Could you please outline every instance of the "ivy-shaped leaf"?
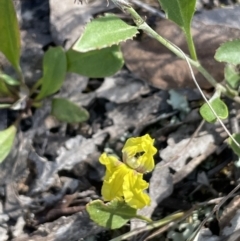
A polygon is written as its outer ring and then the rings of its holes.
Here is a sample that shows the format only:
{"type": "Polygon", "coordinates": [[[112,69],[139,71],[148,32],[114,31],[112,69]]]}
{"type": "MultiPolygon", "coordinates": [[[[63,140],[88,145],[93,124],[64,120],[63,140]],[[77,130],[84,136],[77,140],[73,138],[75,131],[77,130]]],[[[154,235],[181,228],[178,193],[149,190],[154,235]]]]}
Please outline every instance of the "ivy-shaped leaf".
{"type": "Polygon", "coordinates": [[[0,131],[0,163],[7,157],[11,150],[17,130],[16,126],[14,125],[13,125],[8,128],[2,131],[0,131]]]}
{"type": "Polygon", "coordinates": [[[52,101],[52,115],[55,116],[58,120],[69,123],[76,123],[83,122],[89,119],[89,114],[87,110],[66,99],[62,98],[54,98],[52,101]]]}
{"type": "Polygon", "coordinates": [[[105,204],[100,200],[96,200],[89,203],[86,207],[91,219],[99,225],[110,229],[116,229],[121,227],[125,224],[132,218],[136,217],[136,214],[137,210],[127,205],[124,201],[116,199],[106,204],[105,204]]]}
{"type": "Polygon", "coordinates": [[[118,44],[123,41],[134,38],[138,32],[137,27],[129,25],[113,14],[104,14],[106,15],[95,19],[91,22],[87,24],[85,30],[82,35],[74,45],[73,50],[81,52],[87,52],[93,50],[105,48],[114,45],[118,44]]]}
{"type": "Polygon", "coordinates": [[[36,98],[34,99],[37,100],[37,101],[54,93],[58,91],[61,87],[65,78],[67,68],[67,64],[66,55],[62,47],[53,47],[55,48],[51,48],[44,54],[43,65],[43,76],[41,79],[41,84],[42,84],[40,92],[36,98]]]}
{"type": "Polygon", "coordinates": [[[98,50],[95,50],[84,53],[81,53],[70,49],[67,53],[68,68],[68,72],[72,72],[89,77],[103,77],[110,76],[116,73],[120,69],[121,69],[124,63],[122,53],[119,46],[114,45],[110,47],[98,50]]]}
{"type": "MultiPolygon", "coordinates": [[[[209,101],[209,102],[216,113],[220,119],[226,119],[228,116],[228,109],[225,103],[219,98],[215,98],[209,101]]],[[[207,103],[204,103],[204,105],[202,105],[200,109],[200,113],[203,118],[204,119],[208,122],[213,123],[217,120],[217,118],[214,114],[210,108],[207,103]]]]}
{"type": "Polygon", "coordinates": [[[225,62],[236,65],[240,64],[240,40],[238,39],[239,40],[235,40],[224,43],[217,49],[215,56],[214,56],[217,61],[221,62],[225,62]]]}
{"type": "Polygon", "coordinates": [[[14,7],[13,2],[12,0],[0,0],[0,50],[5,56],[17,71],[20,72],[21,70],[19,62],[20,58],[20,35],[18,23],[14,7]]]}

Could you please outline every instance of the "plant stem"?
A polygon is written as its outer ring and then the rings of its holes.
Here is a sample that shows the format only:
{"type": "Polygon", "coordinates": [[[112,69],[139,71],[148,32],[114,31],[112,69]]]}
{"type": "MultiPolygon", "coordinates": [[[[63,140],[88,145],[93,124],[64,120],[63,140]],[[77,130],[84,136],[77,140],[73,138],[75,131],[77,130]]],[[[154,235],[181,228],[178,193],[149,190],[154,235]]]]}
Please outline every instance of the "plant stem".
{"type": "Polygon", "coordinates": [[[188,47],[190,54],[191,58],[195,61],[199,61],[198,60],[195,47],[191,33],[191,32],[190,28],[188,32],[184,32],[187,42],[188,47]]]}
{"type": "Polygon", "coordinates": [[[151,219],[141,215],[136,215],[136,218],[143,220],[149,223],[153,222],[151,219]]]}
{"type": "MultiPolygon", "coordinates": [[[[18,93],[16,93],[16,89],[12,88],[8,85],[2,80],[0,78],[0,81],[3,81],[2,85],[0,82],[0,85],[0,93],[2,94],[6,94],[10,97],[14,99],[14,97],[15,99],[17,95],[18,97],[18,93]],[[5,86],[5,90],[2,90],[1,88],[4,88],[5,86]]],[[[0,68],[0,75],[3,74],[4,74],[0,68]]]]}
{"type": "Polygon", "coordinates": [[[42,79],[39,79],[33,86],[30,91],[30,97],[42,84],[42,79]]]}
{"type": "Polygon", "coordinates": [[[25,84],[24,76],[23,76],[21,68],[19,66],[19,69],[17,69],[17,73],[19,77],[20,82],[22,85],[26,85],[25,84]]]}
{"type": "MultiPolygon", "coordinates": [[[[162,37],[148,25],[134,9],[130,7],[124,7],[124,10],[131,15],[134,21],[138,28],[142,30],[147,34],[162,44],[180,58],[185,60],[186,58],[186,57],[174,44],[162,37]]],[[[240,103],[240,97],[236,95],[236,93],[234,90],[225,88],[223,85],[219,84],[207,70],[196,60],[193,60],[196,58],[197,60],[196,52],[194,55],[195,49],[192,39],[191,37],[188,43],[189,47],[189,51],[194,59],[187,57],[188,60],[190,64],[196,68],[207,80],[213,87],[220,89],[223,94],[237,102],[240,103]]],[[[189,39],[188,36],[187,39],[189,39]]]]}
{"type": "Polygon", "coordinates": [[[110,240],[111,241],[119,241],[128,239],[138,234],[142,231],[143,232],[144,230],[144,232],[152,230],[152,229],[161,227],[171,222],[176,222],[182,218],[187,216],[187,215],[191,214],[193,210],[192,209],[190,210],[185,212],[181,212],[173,214],[162,219],[154,222],[152,222],[145,227],[144,227],[140,229],[136,229],[134,230],[117,237],[110,240]]]}

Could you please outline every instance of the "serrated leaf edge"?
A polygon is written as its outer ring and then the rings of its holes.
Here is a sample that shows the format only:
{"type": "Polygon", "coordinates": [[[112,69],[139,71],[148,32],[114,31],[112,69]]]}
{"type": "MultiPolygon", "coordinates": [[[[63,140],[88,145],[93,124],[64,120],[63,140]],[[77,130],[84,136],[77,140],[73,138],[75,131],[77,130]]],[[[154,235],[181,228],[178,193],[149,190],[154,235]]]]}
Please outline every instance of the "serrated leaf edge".
{"type": "MultiPolygon", "coordinates": [[[[119,43],[124,42],[124,43],[128,40],[133,40],[133,38],[135,38],[139,33],[138,29],[136,33],[136,34],[130,38],[123,39],[123,40],[115,42],[109,45],[105,45],[101,47],[90,48],[86,51],[81,51],[77,50],[74,48],[75,44],[79,39],[77,39],[77,41],[73,44],[72,49],[73,50],[77,52],[84,53],[96,50],[105,49],[103,48],[112,47],[114,45],[119,45],[119,43]]],[[[105,13],[105,14],[97,16],[96,18],[90,19],[90,21],[88,22],[86,22],[85,27],[84,25],[82,35],[79,37],[80,39],[83,34],[86,28],[87,24],[88,24],[95,20],[96,19],[102,18],[108,15],[116,16],[113,14],[105,13]]]]}

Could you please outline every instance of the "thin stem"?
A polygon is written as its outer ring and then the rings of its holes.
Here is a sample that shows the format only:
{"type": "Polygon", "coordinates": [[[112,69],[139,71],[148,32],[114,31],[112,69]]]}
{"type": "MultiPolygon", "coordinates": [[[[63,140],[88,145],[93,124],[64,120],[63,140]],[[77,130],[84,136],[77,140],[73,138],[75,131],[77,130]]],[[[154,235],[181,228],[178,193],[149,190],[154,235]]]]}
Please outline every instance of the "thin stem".
{"type": "Polygon", "coordinates": [[[143,220],[149,223],[153,222],[151,219],[141,215],[136,215],[136,218],[143,220]]]}
{"type": "Polygon", "coordinates": [[[17,73],[19,77],[20,82],[22,85],[26,85],[25,84],[24,76],[23,76],[21,68],[19,66],[19,69],[17,69],[17,73]]]}
{"type": "Polygon", "coordinates": [[[188,32],[185,32],[185,36],[187,41],[188,48],[190,53],[191,58],[195,61],[199,61],[198,60],[195,47],[191,33],[191,32],[190,28],[188,32]]]}
{"type": "MultiPolygon", "coordinates": [[[[187,212],[182,212],[176,213],[172,215],[166,217],[160,220],[153,222],[142,228],[136,229],[134,230],[119,236],[115,238],[110,240],[111,241],[119,241],[128,239],[134,236],[135,235],[139,234],[140,232],[144,232],[149,231],[155,228],[158,228],[171,222],[175,222],[186,216],[189,212],[190,211],[185,211],[187,212]]],[[[193,211],[192,209],[191,212],[193,211]]]]}
{"type": "Polygon", "coordinates": [[[207,70],[197,61],[195,61],[187,56],[186,55],[181,49],[169,41],[168,41],[162,37],[149,26],[139,15],[133,8],[129,7],[124,7],[125,12],[126,11],[132,16],[135,23],[138,27],[138,28],[143,30],[146,33],[161,43],[167,48],[174,53],[179,57],[185,60],[189,66],[190,71],[195,84],[199,90],[201,94],[211,110],[214,114],[228,135],[239,148],[239,144],[228,130],[214,110],[202,91],[196,80],[191,67],[192,66],[196,67],[203,75],[209,82],[211,84],[215,87],[217,91],[219,91],[229,97],[234,99],[236,102],[240,103],[240,98],[237,96],[232,96],[233,92],[229,92],[225,87],[218,83],[217,82],[207,70]]]}
{"type": "Polygon", "coordinates": [[[200,230],[206,223],[209,219],[209,218],[213,216],[215,212],[218,212],[220,207],[225,203],[223,202],[226,202],[228,198],[232,196],[240,187],[240,184],[239,184],[225,197],[216,205],[208,216],[203,220],[199,226],[194,232],[187,240],[188,241],[193,241],[195,237],[200,230]]]}
{"type": "MultiPolygon", "coordinates": [[[[4,87],[2,86],[0,87],[4,88],[5,87],[5,92],[3,89],[3,93],[8,95],[10,97],[14,99],[16,98],[17,95],[18,97],[18,93],[16,93],[16,89],[12,88],[3,81],[3,83],[4,87]]],[[[4,74],[0,68],[0,75],[3,74],[4,74]]],[[[1,88],[0,90],[1,92],[1,88]]]]}
{"type": "Polygon", "coordinates": [[[42,79],[39,79],[33,86],[30,91],[30,97],[42,84],[42,79]]]}
{"type": "MultiPolygon", "coordinates": [[[[235,95],[236,96],[233,96],[233,92],[235,94],[234,90],[230,89],[226,89],[223,85],[219,84],[213,77],[199,62],[192,59],[183,54],[181,51],[178,50],[174,44],[167,40],[162,37],[149,26],[133,8],[129,7],[124,7],[124,11],[128,12],[132,17],[134,21],[138,28],[142,30],[150,36],[158,41],[180,58],[185,60],[187,59],[191,65],[198,69],[198,70],[208,81],[213,87],[220,89],[223,94],[232,99],[238,103],[240,103],[240,97],[235,95]]],[[[191,46],[194,42],[190,43],[190,48],[193,48],[194,48],[194,44],[192,47],[191,46]]],[[[194,52],[193,55],[194,57],[194,52]]]]}
{"type": "Polygon", "coordinates": [[[146,4],[139,0],[131,0],[132,4],[133,2],[135,6],[136,5],[146,10],[152,14],[153,14],[161,18],[164,18],[165,20],[166,17],[164,13],[154,8],[147,4],[146,4]]]}
{"type": "Polygon", "coordinates": [[[22,92],[25,96],[29,97],[30,95],[30,91],[28,87],[25,83],[25,81],[20,65],[17,71],[19,77],[20,83],[21,89],[20,87],[20,92],[22,92]]]}
{"type": "MultiPolygon", "coordinates": [[[[189,30],[187,32],[183,31],[185,35],[187,41],[188,47],[190,54],[191,58],[196,61],[198,60],[195,47],[191,33],[191,29],[189,27],[189,30]]],[[[155,15],[161,18],[166,18],[165,14],[150,6],[149,5],[142,2],[138,0],[131,0],[134,4],[143,8],[155,15]]]]}
{"type": "MultiPolygon", "coordinates": [[[[129,7],[130,8],[125,8],[125,12],[126,11],[132,16],[135,23],[139,29],[141,29],[149,35],[158,41],[180,58],[185,59],[185,57],[174,45],[174,44],[162,37],[147,24],[139,15],[133,8],[129,7]]],[[[191,65],[195,67],[203,74],[205,78],[207,78],[210,83],[215,87],[216,87],[218,83],[217,82],[200,64],[199,62],[189,58],[188,59],[191,65]]]]}
{"type": "MultiPolygon", "coordinates": [[[[238,147],[240,147],[239,143],[238,143],[227,128],[222,121],[215,111],[210,103],[204,94],[197,81],[195,77],[192,69],[187,57],[182,51],[181,49],[176,46],[179,50],[180,51],[182,52],[185,57],[185,59],[189,67],[190,72],[193,80],[199,91],[205,101],[211,110],[212,111],[219,122],[220,123],[227,134],[238,147]]],[[[220,96],[220,94],[222,90],[218,88],[216,88],[216,94],[220,96]]]]}

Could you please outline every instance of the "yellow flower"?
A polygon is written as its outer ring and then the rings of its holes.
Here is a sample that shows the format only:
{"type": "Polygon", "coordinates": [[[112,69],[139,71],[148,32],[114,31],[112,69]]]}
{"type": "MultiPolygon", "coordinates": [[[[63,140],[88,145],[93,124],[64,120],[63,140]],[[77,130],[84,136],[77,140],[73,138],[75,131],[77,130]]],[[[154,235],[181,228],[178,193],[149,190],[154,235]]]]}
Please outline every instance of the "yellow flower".
{"type": "Polygon", "coordinates": [[[143,180],[143,172],[147,171],[151,171],[154,167],[154,163],[153,156],[157,150],[153,146],[153,139],[148,135],[142,136],[144,137],[131,138],[127,141],[123,149],[124,162],[119,161],[115,156],[109,155],[103,153],[100,157],[100,163],[106,166],[106,174],[104,178],[104,182],[102,188],[102,195],[105,201],[110,201],[116,198],[124,198],[125,202],[130,206],[137,209],[140,209],[147,205],[150,205],[150,197],[145,193],[143,191],[148,188],[148,183],[143,180]]]}
{"type": "Polygon", "coordinates": [[[147,133],[145,136],[133,138],[129,138],[125,144],[122,151],[123,153],[124,158],[124,162],[131,167],[138,170],[138,171],[143,173],[152,171],[154,167],[154,161],[153,156],[156,154],[157,150],[153,145],[154,141],[147,133]],[[137,156],[140,155],[139,157],[137,156]]]}

